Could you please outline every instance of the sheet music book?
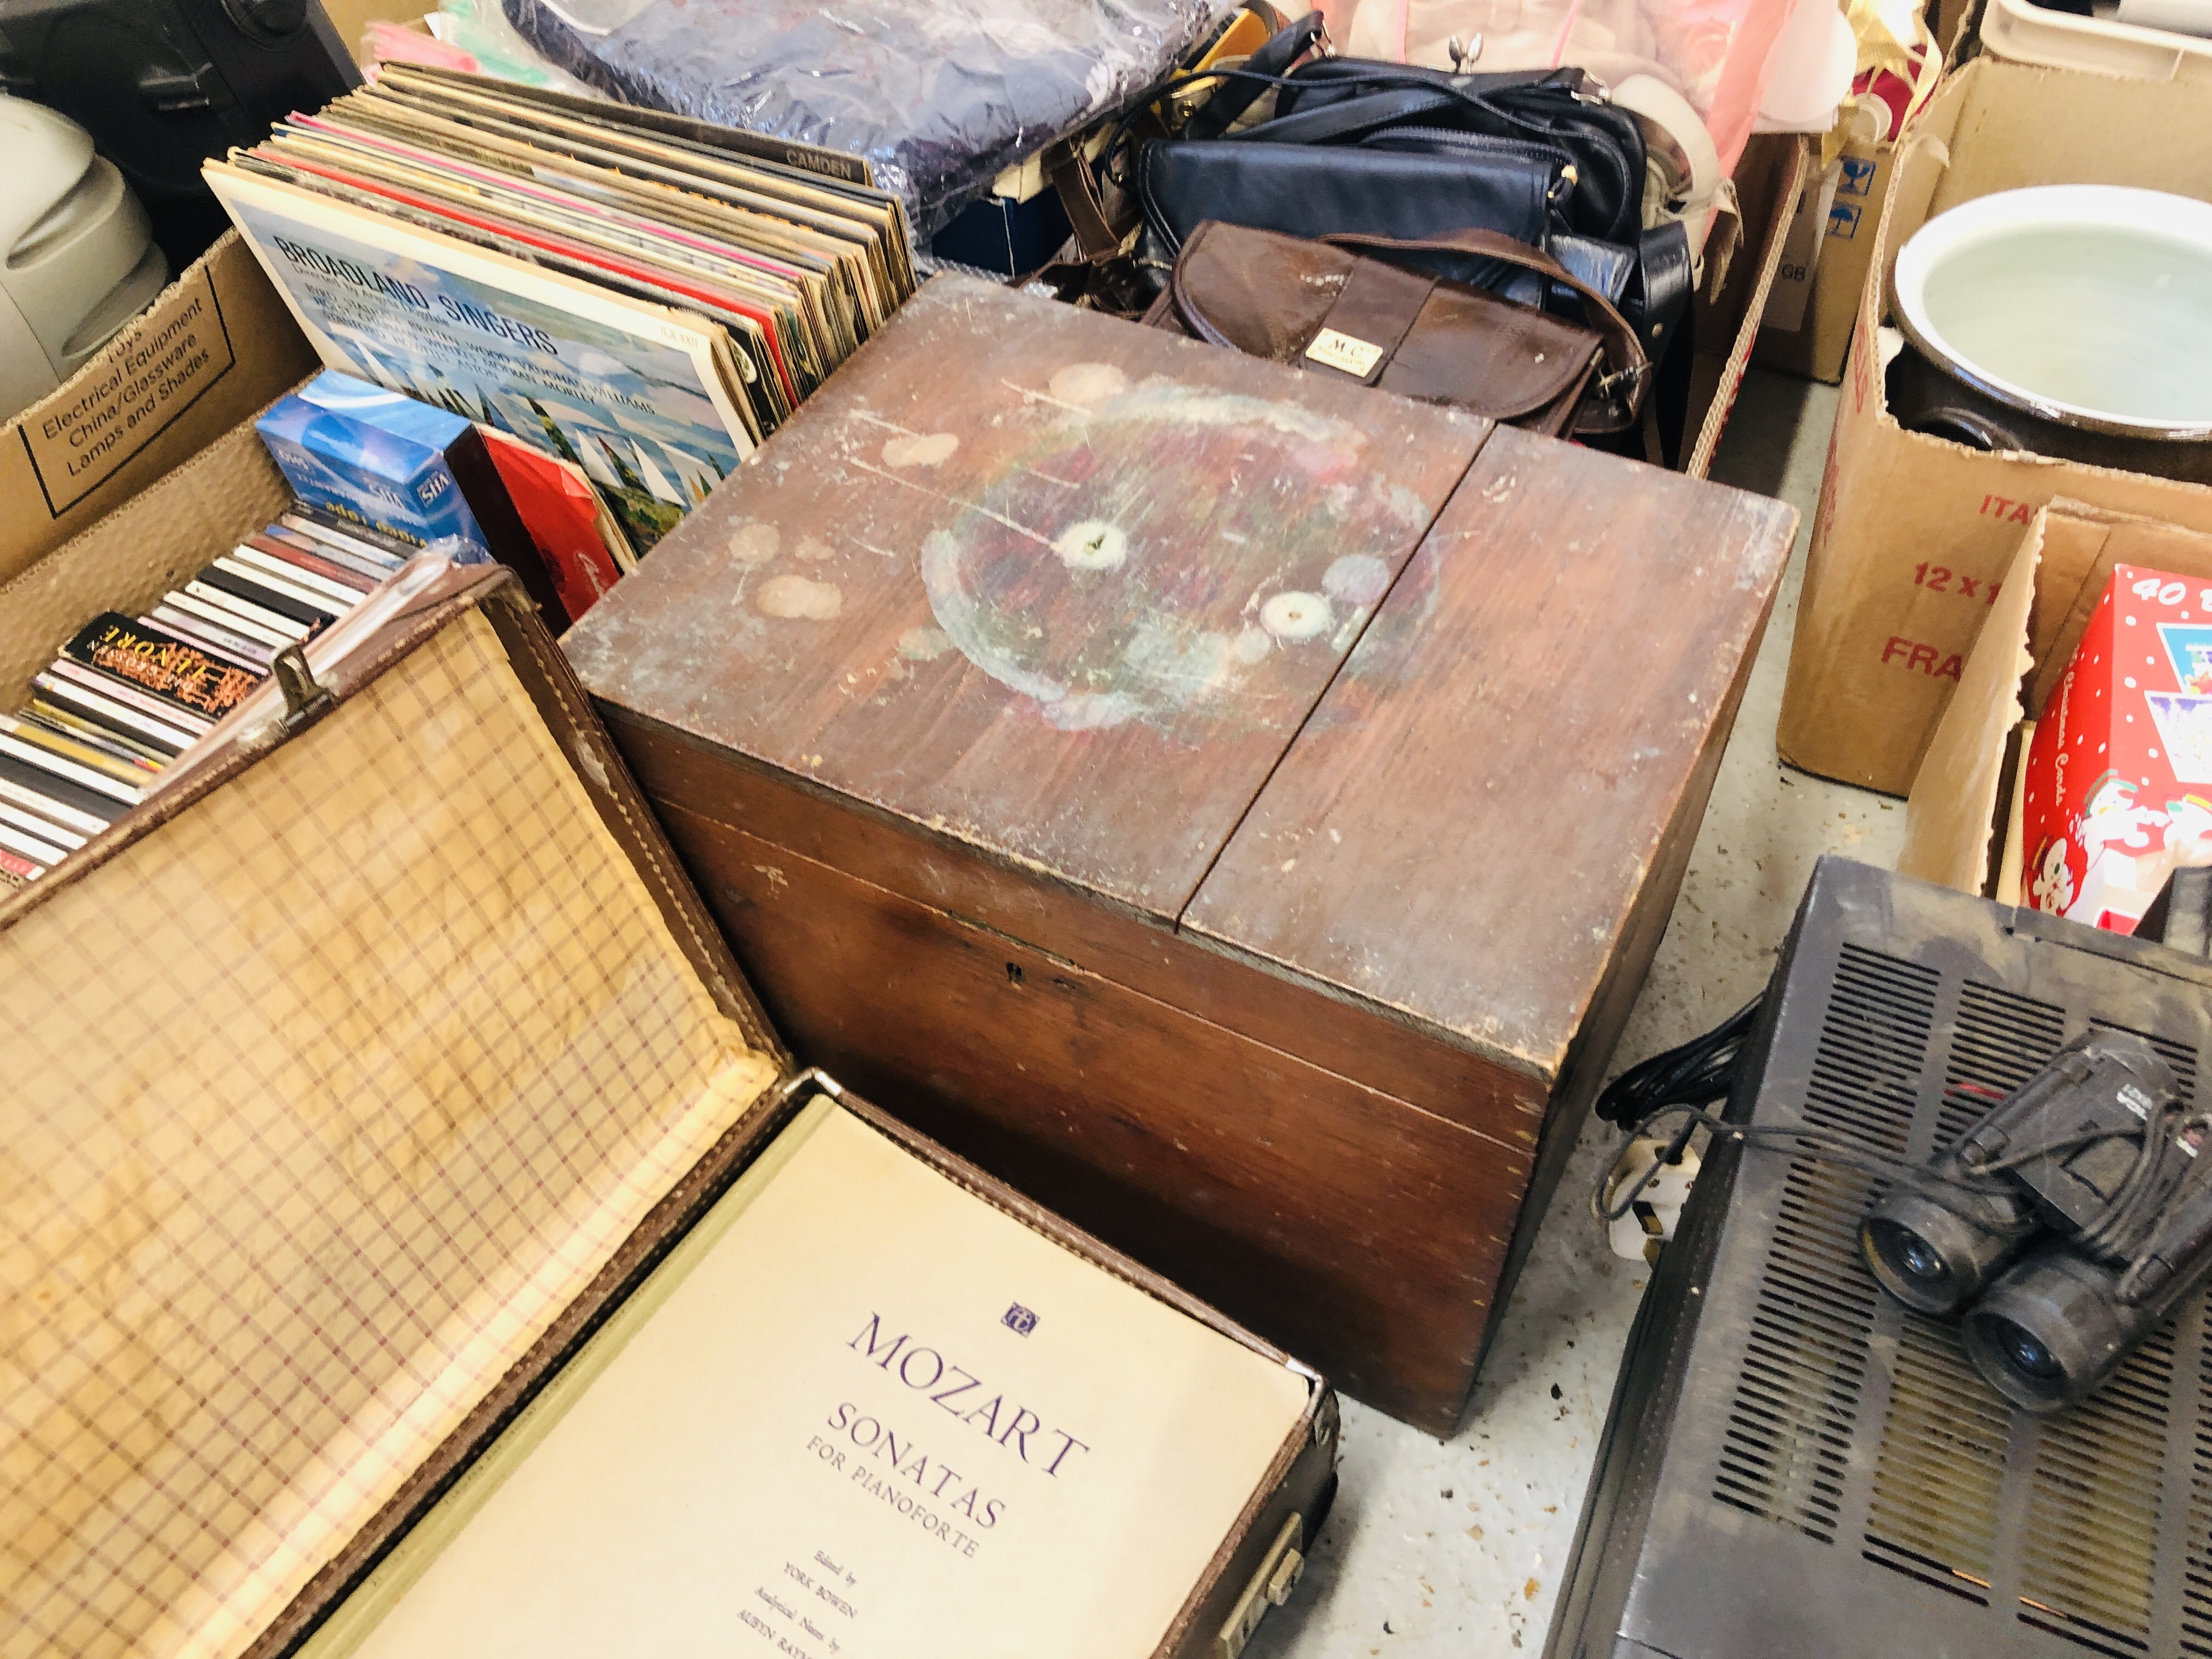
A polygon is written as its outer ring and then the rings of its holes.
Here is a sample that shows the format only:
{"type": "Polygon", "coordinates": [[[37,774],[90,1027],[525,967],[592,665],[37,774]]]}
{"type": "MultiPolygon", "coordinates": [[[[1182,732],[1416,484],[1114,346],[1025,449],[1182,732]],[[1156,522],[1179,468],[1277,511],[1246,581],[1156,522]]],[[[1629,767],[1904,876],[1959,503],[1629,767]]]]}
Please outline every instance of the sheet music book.
{"type": "Polygon", "coordinates": [[[814,1659],[1139,1659],[1151,1654],[1307,1407],[1308,1376],[1235,1342],[995,1208],[824,1097],[784,1131],[654,1275],[310,1643],[311,1659],[463,1659],[777,1655],[814,1659]]]}

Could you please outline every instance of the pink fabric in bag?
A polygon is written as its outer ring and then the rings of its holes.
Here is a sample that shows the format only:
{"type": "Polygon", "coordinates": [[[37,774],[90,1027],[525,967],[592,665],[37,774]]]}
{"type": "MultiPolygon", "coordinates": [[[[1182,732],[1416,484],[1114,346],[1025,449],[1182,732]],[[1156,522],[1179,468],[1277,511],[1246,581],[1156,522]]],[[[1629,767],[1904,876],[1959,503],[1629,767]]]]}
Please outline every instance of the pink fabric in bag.
{"type": "Polygon", "coordinates": [[[1347,55],[1451,68],[1449,42],[1455,38],[1469,46],[1480,37],[1481,52],[1465,66],[1476,73],[1574,65],[1611,84],[1636,73],[1654,75],[1679,92],[1703,118],[1725,168],[1732,170],[1753,126],[1773,48],[1790,15],[1790,0],[1319,0],[1337,48],[1347,55]]]}

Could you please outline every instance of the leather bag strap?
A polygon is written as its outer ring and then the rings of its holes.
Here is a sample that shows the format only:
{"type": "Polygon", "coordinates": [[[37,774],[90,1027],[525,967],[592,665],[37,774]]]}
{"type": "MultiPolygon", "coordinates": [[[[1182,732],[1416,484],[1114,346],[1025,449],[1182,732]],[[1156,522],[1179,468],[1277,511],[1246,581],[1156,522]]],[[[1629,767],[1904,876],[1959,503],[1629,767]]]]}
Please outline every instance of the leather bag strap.
{"type": "Polygon", "coordinates": [[[1097,265],[1118,256],[1122,251],[1124,238],[1112,228],[1101,200],[1096,178],[1078,143],[1070,142],[1059,146],[1056,154],[1048,155],[1047,176],[1054,189],[1085,261],[1097,265]]]}
{"type": "Polygon", "coordinates": [[[1639,311],[1649,356],[1660,357],[1672,343],[1674,331],[1686,315],[1695,283],[1695,266],[1686,228],[1680,221],[1671,221],[1645,230],[1639,239],[1635,281],[1640,290],[1639,311]]]}
{"type": "Polygon", "coordinates": [[[1221,81],[1209,98],[1192,113],[1182,131],[1187,139],[1219,138],[1267,88],[1282,77],[1314,46],[1327,40],[1327,27],[1322,14],[1316,10],[1285,27],[1248,58],[1240,70],[1231,71],[1204,71],[1188,78],[1191,82],[1212,78],[1221,81]]]}
{"type": "MultiPolygon", "coordinates": [[[[1425,108],[1441,108],[1456,104],[1485,113],[1538,141],[1561,142],[1560,118],[1575,119],[1582,109],[1571,91],[1542,79],[1503,86],[1455,85],[1407,71],[1406,66],[1377,63],[1374,73],[1334,77],[1322,84],[1333,88],[1353,83],[1365,89],[1357,96],[1360,100],[1390,92],[1425,92],[1439,100],[1425,108]],[[1507,96],[1513,94],[1552,94],[1561,106],[1558,118],[1540,120],[1516,107],[1507,96]]],[[[1321,112],[1293,110],[1250,131],[1251,137],[1276,127],[1277,123],[1321,112]]],[[[1317,89],[1317,84],[1291,76],[1285,82],[1286,90],[1317,89]]],[[[1592,125],[1591,117],[1579,119],[1582,132],[1612,142],[1592,125]]],[[[1227,72],[1240,76],[1252,73],[1257,56],[1243,70],[1227,72]]],[[[1476,77],[1453,77],[1475,82],[1476,77]]]]}
{"type": "Polygon", "coordinates": [[[1618,406],[1618,419],[1602,426],[1583,426],[1586,430],[1620,430],[1632,423],[1647,389],[1651,373],[1650,361],[1634,331],[1611,301],[1543,252],[1493,230],[1464,229],[1436,237],[1405,240],[1367,234],[1337,234],[1321,239],[1329,245],[1371,254],[1386,260],[1429,253],[1474,254],[1534,271],[1571,289],[1583,301],[1589,322],[1604,342],[1607,371],[1594,391],[1602,404],[1618,406]]]}
{"type": "Polygon", "coordinates": [[[1404,86],[1322,105],[1313,109],[1276,117],[1230,137],[1231,142],[1244,139],[1278,143],[1321,144],[1358,137],[1436,111],[1455,106],[1457,100],[1449,93],[1429,86],[1404,86]]]}

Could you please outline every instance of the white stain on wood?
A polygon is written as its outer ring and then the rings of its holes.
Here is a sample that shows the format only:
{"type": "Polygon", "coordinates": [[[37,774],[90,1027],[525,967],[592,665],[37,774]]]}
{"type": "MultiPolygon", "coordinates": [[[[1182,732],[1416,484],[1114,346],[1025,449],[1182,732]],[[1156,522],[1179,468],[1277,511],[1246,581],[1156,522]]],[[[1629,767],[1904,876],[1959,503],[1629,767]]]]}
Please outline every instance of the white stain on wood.
{"type": "Polygon", "coordinates": [[[1356,554],[1340,556],[1330,564],[1323,576],[1322,589],[1327,597],[1352,607],[1370,606],[1380,600],[1389,586],[1392,569],[1384,560],[1371,555],[1356,554]]]}
{"type": "Polygon", "coordinates": [[[897,434],[884,441],[880,453],[884,465],[894,468],[934,467],[949,459],[959,447],[959,439],[951,433],[943,432],[926,434],[897,434]]]}
{"type": "Polygon", "coordinates": [[[1127,559],[1128,538],[1120,527],[1106,521],[1094,519],[1083,520],[1069,527],[1054,542],[1054,551],[1071,569],[1102,572],[1119,568],[1127,559]]]}
{"type": "Polygon", "coordinates": [[[842,592],[837,585],[817,581],[796,574],[784,574],[768,579],[757,592],[754,603],[762,614],[780,618],[824,621],[836,617],[842,611],[842,592]]]}
{"type": "Polygon", "coordinates": [[[1292,591],[1277,593],[1262,603],[1260,611],[1261,624],[1275,638],[1287,641],[1300,641],[1315,638],[1328,629],[1333,620],[1328,601],[1319,593],[1292,591]]]}
{"type": "Polygon", "coordinates": [[[781,544],[780,531],[774,523],[749,520],[740,524],[731,532],[727,544],[728,553],[732,561],[742,566],[755,567],[767,563],[777,556],[781,544]]]}
{"type": "Polygon", "coordinates": [[[941,629],[932,627],[915,627],[906,630],[900,635],[896,647],[901,657],[911,661],[933,661],[954,647],[950,635],[941,629]]]}
{"type": "Polygon", "coordinates": [[[1111,363],[1088,362],[1067,365],[1054,374],[1048,385],[1052,397],[1061,403],[1084,407],[1094,405],[1121,394],[1128,386],[1126,372],[1111,363]]]}

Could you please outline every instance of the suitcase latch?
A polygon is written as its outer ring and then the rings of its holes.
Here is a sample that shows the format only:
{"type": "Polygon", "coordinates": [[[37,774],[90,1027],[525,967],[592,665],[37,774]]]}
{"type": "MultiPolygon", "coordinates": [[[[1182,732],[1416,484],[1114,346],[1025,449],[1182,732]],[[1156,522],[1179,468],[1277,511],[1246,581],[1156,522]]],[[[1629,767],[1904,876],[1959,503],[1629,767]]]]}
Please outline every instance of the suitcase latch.
{"type": "Polygon", "coordinates": [[[1213,1649],[1213,1659],[1237,1659],[1269,1607],[1285,1605],[1302,1575],[1305,1563],[1302,1552],[1304,1516],[1295,1513],[1289,1516],[1218,1636],[1213,1649]]]}
{"type": "Polygon", "coordinates": [[[286,736],[295,735],[336,706],[336,700],[328,689],[317,683],[299,642],[295,641],[276,653],[272,660],[272,671],[287,707],[280,725],[286,736]]]}

